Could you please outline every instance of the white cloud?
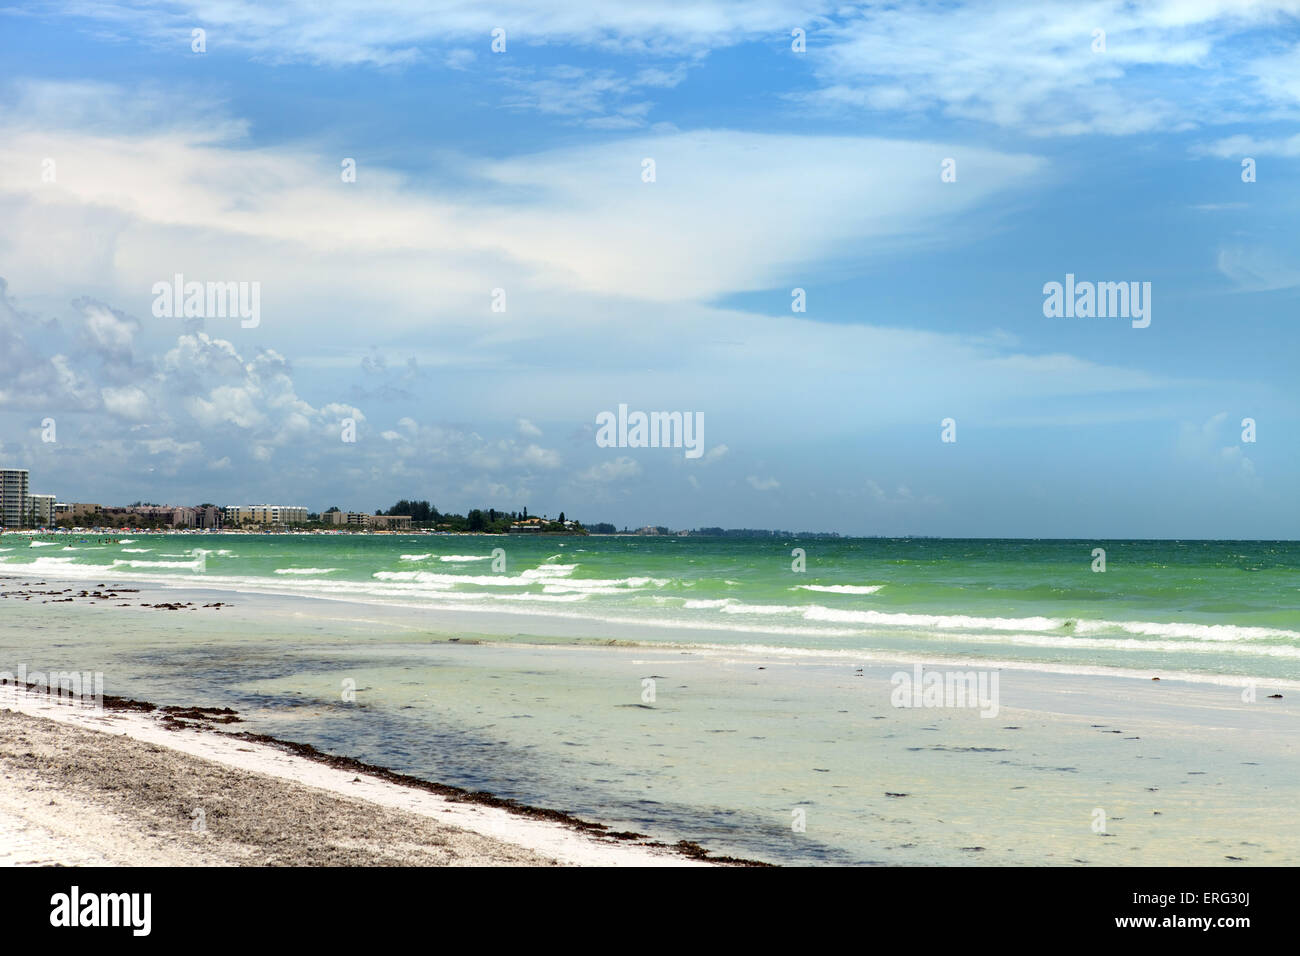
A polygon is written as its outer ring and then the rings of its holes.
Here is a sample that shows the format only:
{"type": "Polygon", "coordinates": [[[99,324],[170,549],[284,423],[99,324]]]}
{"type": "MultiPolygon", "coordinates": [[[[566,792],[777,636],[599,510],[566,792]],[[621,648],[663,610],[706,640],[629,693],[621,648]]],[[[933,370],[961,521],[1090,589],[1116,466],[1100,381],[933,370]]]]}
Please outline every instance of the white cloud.
{"type": "MultiPolygon", "coordinates": [[[[1246,63],[1234,38],[1244,30],[1266,28],[1300,13],[1294,0],[1240,4],[1227,0],[1193,3],[1130,4],[1117,0],[1019,4],[891,5],[869,8],[833,21],[810,40],[810,61],[822,85],[801,98],[830,108],[912,111],[933,110],[949,117],[1020,129],[1033,135],[1132,134],[1155,129],[1173,129],[1255,109],[1260,95],[1274,101],[1293,96],[1300,84],[1280,80],[1271,65],[1246,63]],[[1105,30],[1105,52],[1093,51],[1093,30],[1105,30]],[[1223,76],[1236,76],[1238,84],[1222,82],[1223,76]]],[[[1288,76],[1298,75],[1292,63],[1288,76]]]]}
{"type": "Polygon", "coordinates": [[[504,78],[502,64],[520,72],[535,47],[615,53],[632,62],[624,71],[552,66],[526,84],[515,104],[609,128],[643,125],[652,103],[635,99],[636,88],[650,92],[678,85],[688,68],[723,49],[751,43],[776,67],[807,71],[816,85],[798,100],[838,110],[930,111],[1041,135],[1126,134],[1195,125],[1219,115],[1254,116],[1259,101],[1283,109],[1300,104],[1300,70],[1294,49],[1279,49],[1263,31],[1282,37],[1300,13],[1296,0],[1166,0],[1137,4],[1122,0],[856,5],[768,0],[703,0],[687,5],[640,0],[537,3],[501,0],[487,13],[477,0],[444,0],[432,5],[394,0],[341,0],[323,7],[308,0],[288,0],[269,8],[249,0],[146,0],[126,6],[64,0],[61,8],[98,35],[149,38],[162,50],[185,47],[194,23],[205,23],[224,48],[264,61],[392,68],[435,62],[456,71],[482,67],[489,78],[504,78]],[[808,30],[808,53],[796,56],[788,48],[793,25],[808,30]],[[507,53],[490,53],[491,29],[506,29],[507,53]],[[1105,29],[1105,52],[1093,52],[1093,30],[1105,29]]]}
{"type": "Polygon", "coordinates": [[[756,490],[764,492],[774,490],[780,487],[780,482],[774,478],[761,479],[752,475],[746,478],[747,483],[756,490]]]}
{"type": "Polygon", "coordinates": [[[1219,412],[1199,424],[1184,422],[1179,428],[1178,449],[1182,456],[1202,466],[1244,479],[1254,479],[1255,467],[1253,460],[1246,456],[1244,444],[1237,440],[1230,444],[1222,444],[1226,434],[1233,439],[1238,438],[1241,434],[1227,412],[1219,412]]]}
{"type": "Polygon", "coordinates": [[[148,418],[152,410],[152,404],[147,394],[140,388],[133,386],[118,388],[103,388],[102,395],[105,411],[112,415],[131,420],[142,421],[148,418]]]}
{"type": "Polygon", "coordinates": [[[546,468],[558,468],[561,464],[561,458],[556,451],[542,448],[534,444],[528,444],[516,457],[516,463],[524,466],[546,468]]]}
{"type": "Polygon", "coordinates": [[[95,304],[85,310],[86,321],[85,329],[90,339],[101,349],[115,353],[130,354],[133,337],[139,326],[138,322],[99,305],[95,304]]]}
{"type": "Polygon", "coordinates": [[[565,43],[627,54],[693,56],[761,37],[788,36],[792,23],[806,23],[834,9],[828,3],[706,0],[688,5],[641,0],[559,0],[541,5],[527,0],[500,0],[487,12],[479,0],[442,0],[434,4],[384,0],[340,0],[324,6],[305,0],[288,0],[269,6],[249,0],[142,0],[127,7],[65,0],[62,7],[71,14],[92,19],[98,32],[117,29],[130,36],[153,36],[160,45],[188,47],[191,27],[202,23],[226,45],[275,62],[299,60],[332,65],[402,66],[425,59],[424,48],[450,44],[489,54],[492,28],[506,29],[507,50],[565,43]]]}
{"type": "Polygon", "coordinates": [[[576,476],[579,481],[603,483],[629,478],[641,474],[641,466],[634,460],[625,456],[621,456],[616,459],[599,463],[595,465],[576,476]]]}
{"type": "MultiPolygon", "coordinates": [[[[262,290],[262,332],[286,335],[354,325],[358,314],[377,332],[438,330],[454,347],[438,360],[462,367],[494,361],[503,345],[570,328],[614,323],[609,301],[703,302],[740,291],[793,285],[905,242],[959,242],[971,212],[1033,187],[1045,164],[1038,158],[938,143],[720,130],[653,133],[484,162],[471,158],[450,160],[449,178],[469,183],[445,195],[377,165],[363,165],[358,182],[347,187],[331,174],[339,161],[294,144],[251,150],[190,126],[138,129],[128,121],[116,136],[34,125],[39,117],[13,112],[0,123],[0,164],[21,170],[33,156],[66,156],[56,184],[18,177],[0,183],[0,244],[8,243],[7,269],[23,278],[26,295],[63,297],[69,287],[91,291],[148,320],[150,331],[169,321],[151,318],[152,285],[179,272],[192,279],[258,281],[262,290]],[[945,191],[938,182],[939,161],[957,156],[964,181],[960,191],[945,191]],[[489,291],[508,287],[508,313],[491,314],[489,291]],[[642,158],[657,160],[657,183],[641,182],[642,158]],[[503,203],[501,195],[526,191],[529,203],[503,203]],[[781,202],[754,202],[755,196],[780,196],[781,202]]],[[[207,321],[219,337],[242,333],[235,320],[207,321]]],[[[170,116],[189,107],[180,99],[157,115],[170,116]]]]}
{"type": "Polygon", "coordinates": [[[1217,258],[1217,265],[1220,271],[1245,291],[1269,291],[1294,287],[1300,285],[1300,263],[1277,248],[1254,245],[1231,245],[1220,248],[1217,258]]]}
{"type": "Polygon", "coordinates": [[[1239,134],[1197,146],[1193,151],[1198,154],[1240,160],[1247,157],[1274,156],[1289,158],[1300,156],[1300,134],[1284,138],[1261,138],[1247,134],[1239,134]]]}

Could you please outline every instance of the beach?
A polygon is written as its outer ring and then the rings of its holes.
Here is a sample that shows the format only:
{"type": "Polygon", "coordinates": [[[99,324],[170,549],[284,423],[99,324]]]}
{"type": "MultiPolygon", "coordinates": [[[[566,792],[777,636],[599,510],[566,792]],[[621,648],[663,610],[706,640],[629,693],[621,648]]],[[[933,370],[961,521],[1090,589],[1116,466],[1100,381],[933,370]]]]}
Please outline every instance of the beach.
{"type": "Polygon", "coordinates": [[[195,728],[171,728],[137,711],[97,711],[49,700],[49,696],[0,687],[0,865],[125,866],[401,866],[702,865],[677,851],[575,830],[572,826],[452,799],[357,772],[335,768],[270,745],[205,733],[195,728]]]}
{"type": "MultiPolygon", "coordinates": [[[[273,554],[239,576],[208,570],[46,562],[25,575],[12,561],[0,566],[0,668],[102,674],[105,694],[184,711],[229,709],[227,716],[178,722],[165,714],[107,713],[111,726],[139,723],[149,742],[207,760],[251,760],[240,748],[271,746],[292,782],[308,786],[327,765],[286,748],[290,743],[368,767],[388,786],[393,776],[433,786],[557,815],[559,830],[591,842],[590,823],[637,839],[594,841],[620,861],[648,851],[658,863],[698,856],[786,865],[1293,865],[1300,861],[1300,836],[1280,809],[1300,801],[1300,758],[1292,742],[1300,690],[1292,668],[1291,611],[1268,575],[1231,566],[1222,572],[1235,599],[1176,596],[1184,619],[1131,608],[1142,596],[1115,577],[1118,607],[1084,613],[1049,595],[1026,607],[986,593],[971,600],[973,615],[938,614],[935,607],[878,610],[891,585],[878,566],[732,589],[743,597],[719,598],[706,580],[633,573],[646,558],[619,549],[603,568],[591,541],[568,542],[587,551],[564,562],[531,556],[503,579],[470,568],[457,583],[445,565],[486,554],[499,542],[485,537],[413,552],[409,541],[353,542],[314,565],[273,554]],[[930,676],[971,678],[969,700],[930,699],[930,676]],[[351,561],[381,586],[368,594],[363,576],[331,586],[323,570],[351,561]],[[434,567],[390,583],[388,566],[434,567]],[[539,598],[565,598],[558,611],[539,598]],[[276,575],[293,566],[315,574],[276,575]],[[675,587],[692,597],[664,598],[675,587]]],[[[478,835],[560,863],[604,862],[525,839],[509,828],[478,835]]],[[[747,573],[704,548],[674,554],[678,565],[705,564],[726,589],[747,573]]],[[[124,546],[180,554],[176,537],[154,536],[124,546]]],[[[901,573],[954,576],[903,562],[901,573]]],[[[959,566],[963,587],[981,571],[969,562],[959,566]]],[[[347,771],[334,797],[357,795],[347,771]]],[[[265,773],[263,764],[234,763],[232,769],[265,773]]]]}

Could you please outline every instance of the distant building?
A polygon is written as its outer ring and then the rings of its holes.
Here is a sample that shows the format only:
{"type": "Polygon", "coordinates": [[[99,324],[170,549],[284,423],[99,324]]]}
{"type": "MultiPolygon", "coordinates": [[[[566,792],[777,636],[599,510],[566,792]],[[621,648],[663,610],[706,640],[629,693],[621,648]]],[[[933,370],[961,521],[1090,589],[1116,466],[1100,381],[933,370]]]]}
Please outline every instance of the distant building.
{"type": "MultiPolygon", "coordinates": [[[[336,511],[327,513],[331,523],[337,526],[361,527],[388,530],[410,530],[412,520],[411,516],[375,515],[336,511]]],[[[322,516],[323,521],[327,516],[322,516]]]]}
{"type": "Polygon", "coordinates": [[[70,519],[75,526],[92,526],[97,523],[103,509],[99,503],[55,502],[55,514],[57,521],[66,518],[70,519]]]}
{"type": "Polygon", "coordinates": [[[103,507],[92,517],[92,526],[108,528],[119,528],[135,526],[140,516],[128,508],[114,507],[103,507]]]}
{"type": "Polygon", "coordinates": [[[360,526],[366,526],[371,516],[364,513],[354,513],[348,512],[336,511],[328,513],[331,523],[335,525],[360,526]]]}
{"type": "Polygon", "coordinates": [[[220,529],[223,525],[223,509],[209,505],[195,508],[195,527],[203,529],[220,529]]]}
{"type": "Polygon", "coordinates": [[[29,504],[27,510],[29,522],[35,526],[44,527],[52,527],[56,519],[56,495],[33,494],[28,497],[29,504]]]}
{"type": "Polygon", "coordinates": [[[230,506],[225,509],[224,524],[237,527],[245,524],[286,525],[305,524],[307,520],[307,508],[302,506],[274,506],[266,504],[249,506],[230,506]]]}
{"type": "Polygon", "coordinates": [[[169,505],[136,505],[126,509],[129,513],[148,519],[152,523],[160,522],[176,528],[188,528],[196,526],[196,509],[169,505]]]}
{"type": "Polygon", "coordinates": [[[19,528],[24,525],[28,506],[29,484],[29,471],[25,469],[0,469],[0,526],[7,528],[19,528]]]}

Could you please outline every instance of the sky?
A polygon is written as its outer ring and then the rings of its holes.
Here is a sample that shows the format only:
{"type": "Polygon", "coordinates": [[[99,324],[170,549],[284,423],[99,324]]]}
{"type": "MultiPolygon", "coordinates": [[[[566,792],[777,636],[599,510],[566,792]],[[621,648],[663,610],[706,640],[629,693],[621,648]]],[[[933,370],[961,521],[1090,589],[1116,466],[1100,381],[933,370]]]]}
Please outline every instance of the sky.
{"type": "Polygon", "coordinates": [[[694,0],[277,3],[53,0],[0,6],[0,468],[30,468],[32,491],[71,501],[306,505],[368,511],[418,497],[447,512],[488,506],[633,526],[777,528],[867,535],[1219,538],[1300,538],[1300,233],[1300,2],[844,3],[694,0]],[[704,423],[699,451],[597,440],[599,415],[676,411],[704,423]],[[1049,283],[1137,283],[1147,317],[1045,314],[1049,283]],[[244,317],[159,302],[178,273],[185,282],[240,282],[250,308],[244,317]]]}

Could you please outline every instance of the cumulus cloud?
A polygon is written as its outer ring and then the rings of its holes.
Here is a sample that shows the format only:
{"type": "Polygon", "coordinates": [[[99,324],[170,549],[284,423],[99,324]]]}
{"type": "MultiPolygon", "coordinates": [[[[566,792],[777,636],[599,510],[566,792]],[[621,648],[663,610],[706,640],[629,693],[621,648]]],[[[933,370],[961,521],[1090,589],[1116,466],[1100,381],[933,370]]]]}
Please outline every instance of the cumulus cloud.
{"type": "Polygon", "coordinates": [[[1253,478],[1255,474],[1255,463],[1245,452],[1246,446],[1240,439],[1224,445],[1225,438],[1244,438],[1246,427],[1244,420],[1237,435],[1232,434],[1239,429],[1225,410],[1211,416],[1200,424],[1184,422],[1180,425],[1178,447],[1183,457],[1211,469],[1245,478],[1253,478]]]}
{"type": "Polygon", "coordinates": [[[561,464],[561,458],[555,450],[545,449],[535,444],[530,443],[518,453],[515,460],[517,464],[533,467],[548,468],[558,468],[561,464]]]}
{"type": "MultiPolygon", "coordinates": [[[[261,349],[245,359],[230,341],[200,333],[179,335],[170,349],[156,357],[140,350],[138,320],[103,303],[85,300],[73,304],[80,321],[50,342],[79,345],[73,356],[37,347],[23,332],[43,325],[33,316],[19,313],[6,298],[0,297],[0,340],[10,345],[5,358],[17,362],[14,388],[0,389],[0,413],[37,406],[62,420],[58,447],[75,453],[86,480],[91,481],[136,453],[176,463],[210,460],[218,467],[230,467],[232,453],[269,463],[277,449],[292,444],[301,458],[326,439],[337,441],[343,416],[362,424],[366,417],[354,406],[334,402],[315,407],[299,395],[288,363],[272,349],[261,349]]],[[[53,453],[36,445],[27,454],[53,453]]]]}

